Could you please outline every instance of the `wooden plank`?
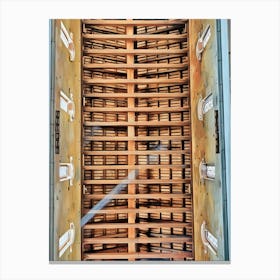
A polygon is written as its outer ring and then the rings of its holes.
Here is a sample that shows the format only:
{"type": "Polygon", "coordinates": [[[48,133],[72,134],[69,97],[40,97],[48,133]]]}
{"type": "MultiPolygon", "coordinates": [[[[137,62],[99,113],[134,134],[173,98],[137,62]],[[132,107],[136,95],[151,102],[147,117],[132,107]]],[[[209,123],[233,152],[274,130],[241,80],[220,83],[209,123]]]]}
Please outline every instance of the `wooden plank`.
{"type": "Polygon", "coordinates": [[[82,20],[83,25],[84,24],[88,24],[96,26],[102,25],[115,26],[156,26],[175,25],[180,25],[187,24],[187,20],[176,19],[168,20],[134,20],[130,21],[124,20],[111,20],[89,19],[86,19],[82,20]]]}
{"type": "Polygon", "coordinates": [[[93,122],[89,121],[85,121],[84,124],[84,126],[97,126],[101,127],[108,126],[106,127],[117,126],[148,126],[152,127],[161,126],[185,126],[190,124],[190,121],[145,121],[141,121],[131,122],[133,121],[126,122],[122,121],[112,122],[99,122],[95,121],[93,122]]]}
{"type": "Polygon", "coordinates": [[[84,93],[83,95],[84,97],[103,98],[148,98],[171,98],[169,99],[176,98],[181,98],[188,97],[190,96],[185,93],[152,93],[147,92],[143,93],[136,93],[132,94],[126,93],[84,93]]]}
{"type": "Polygon", "coordinates": [[[132,137],[124,136],[84,136],[83,138],[84,140],[93,141],[127,141],[131,140],[138,141],[168,141],[172,140],[177,141],[186,140],[190,140],[190,136],[169,136],[164,135],[160,136],[130,136],[132,137]]]}
{"type": "MultiPolygon", "coordinates": [[[[129,152],[130,154],[139,155],[184,155],[189,156],[185,150],[167,150],[164,149],[160,150],[147,150],[141,151],[143,150],[131,151],[129,152]]],[[[125,151],[115,150],[113,151],[83,151],[83,154],[86,155],[91,155],[95,156],[100,155],[128,155],[128,152],[129,151],[125,151]]]]}
{"type": "Polygon", "coordinates": [[[83,109],[83,111],[88,112],[113,112],[111,113],[120,112],[180,112],[187,111],[191,108],[189,106],[179,107],[135,107],[131,108],[127,107],[117,107],[113,108],[109,107],[96,107],[84,106],[83,109]]]}
{"type": "Polygon", "coordinates": [[[83,66],[86,69],[160,69],[158,68],[168,69],[172,68],[173,69],[184,69],[188,67],[188,64],[180,63],[169,63],[171,64],[165,63],[145,63],[129,64],[117,63],[119,64],[107,63],[84,63],[83,66]]]}
{"type": "MultiPolygon", "coordinates": [[[[135,154],[128,154],[128,164],[133,168],[128,170],[128,172],[132,172],[134,169],[133,165],[135,161],[135,154]]],[[[130,182],[128,185],[128,194],[135,194],[136,187],[134,183],[130,182]]],[[[127,80],[134,80],[134,69],[130,67],[127,71],[127,80]]],[[[136,213],[128,213],[128,223],[132,224],[135,223],[136,217],[136,213]]],[[[128,236],[130,239],[134,239],[136,235],[136,231],[135,228],[128,228],[128,236]]],[[[135,137],[135,127],[130,125],[127,129],[128,133],[128,137],[135,137]]],[[[135,243],[128,242],[128,253],[135,253],[136,250],[135,243]]],[[[132,40],[128,40],[126,44],[127,51],[134,51],[134,44],[132,40]]],[[[134,88],[136,84],[132,83],[127,85],[127,93],[133,95],[134,93],[134,88]]],[[[128,151],[135,151],[135,141],[129,139],[128,144],[128,151]]],[[[132,198],[133,199],[128,199],[128,207],[132,209],[136,207],[136,200],[132,198]]],[[[133,26],[129,26],[125,29],[128,36],[133,36],[134,30],[133,26]]],[[[134,55],[130,53],[127,56],[127,64],[134,64],[134,55]]],[[[128,98],[128,107],[134,110],[135,103],[133,98],[128,98]]],[[[135,121],[135,114],[133,110],[128,113],[128,119],[135,121]]],[[[128,259],[131,261],[135,260],[132,256],[128,259]]]]}
{"type": "MultiPolygon", "coordinates": [[[[187,34],[156,34],[158,35],[150,34],[141,34],[137,35],[133,34],[132,35],[122,34],[83,34],[83,38],[85,39],[101,41],[102,40],[122,40],[137,41],[158,40],[172,40],[183,41],[187,39],[187,34]]],[[[133,48],[127,48],[128,51],[130,49],[133,50],[133,48]]]]}
{"type": "Polygon", "coordinates": [[[192,228],[192,224],[191,223],[177,222],[150,222],[148,223],[136,223],[132,224],[124,223],[89,223],[84,226],[83,229],[116,229],[135,228],[141,229],[156,228],[192,228]]]}
{"type": "Polygon", "coordinates": [[[186,252],[172,253],[101,253],[97,252],[93,253],[84,253],[84,258],[85,260],[102,259],[107,259],[111,260],[118,259],[131,259],[129,258],[138,259],[162,259],[183,258],[192,258],[193,256],[192,252],[190,252],[184,251],[186,252]]]}
{"type": "Polygon", "coordinates": [[[131,49],[133,50],[125,49],[84,49],[83,52],[86,55],[94,54],[105,55],[117,55],[115,56],[122,55],[155,55],[170,54],[174,54],[183,55],[188,53],[188,48],[183,48],[185,49],[131,49]]]}
{"type": "Polygon", "coordinates": [[[192,181],[189,179],[137,179],[133,180],[123,179],[102,179],[98,180],[84,180],[83,183],[86,184],[100,184],[104,185],[109,184],[121,184],[119,183],[128,184],[128,183],[135,184],[145,184],[143,185],[152,184],[174,184],[189,183],[192,181]]]}
{"type": "Polygon", "coordinates": [[[94,238],[84,238],[83,243],[84,244],[118,244],[137,243],[141,243],[145,244],[152,243],[183,243],[192,244],[192,239],[187,237],[176,237],[156,238],[147,237],[131,238],[114,238],[100,237],[96,237],[94,238]]]}
{"type": "MultiPolygon", "coordinates": [[[[178,69],[161,69],[157,68],[159,69],[154,69],[147,72],[143,72],[138,74],[138,78],[145,78],[150,77],[156,75],[158,77],[164,74],[166,76],[168,74],[178,74],[178,69]]],[[[97,69],[96,72],[103,73],[115,73],[115,69],[110,70],[106,69],[107,70],[101,69],[97,69]]],[[[121,73],[125,70],[120,70],[117,72],[121,73]]]]}
{"type": "Polygon", "coordinates": [[[103,199],[106,195],[106,197],[110,197],[112,199],[131,199],[129,198],[138,199],[184,199],[188,197],[190,195],[186,194],[182,194],[166,193],[150,193],[148,194],[115,194],[111,195],[107,194],[85,194],[83,197],[86,199],[103,199]]]}
{"type": "Polygon", "coordinates": [[[148,208],[143,208],[145,207],[137,208],[118,208],[114,207],[113,209],[107,209],[91,210],[93,209],[88,210],[84,209],[83,214],[116,214],[125,213],[130,214],[147,213],[185,213],[192,210],[192,207],[188,206],[184,207],[168,207],[148,208]]]}
{"type": "MultiPolygon", "coordinates": [[[[167,48],[171,48],[169,47],[175,43],[179,44],[178,43],[178,40],[169,40],[165,41],[164,40],[160,41],[157,41],[153,42],[152,46],[150,46],[148,47],[161,49],[162,47],[167,48]]],[[[147,48],[146,44],[145,43],[144,45],[142,41],[142,46],[139,46],[138,49],[145,49],[147,48]]],[[[185,47],[187,47],[189,46],[189,42],[187,40],[183,43],[185,43],[185,47]]],[[[107,41],[109,42],[122,43],[122,41],[107,41]]],[[[155,34],[156,31],[151,31],[153,32],[149,32],[149,34],[155,34]]],[[[152,61],[153,64],[156,61],[152,61]]],[[[163,33],[159,33],[157,34],[161,34],[163,33]]],[[[174,48],[174,47],[170,47],[172,48],[174,48]]],[[[179,43],[181,42],[180,40],[179,43]]]]}
{"type": "MultiPolygon", "coordinates": [[[[183,84],[188,83],[189,80],[187,79],[170,79],[160,78],[156,78],[144,79],[146,78],[138,79],[134,79],[130,78],[126,79],[99,79],[95,78],[93,79],[85,79],[82,81],[86,84],[133,84],[183,84]]],[[[129,92],[128,92],[128,94],[133,94],[129,92]]]]}
{"type": "MultiPolygon", "coordinates": [[[[83,168],[85,170],[116,170],[129,169],[138,170],[157,169],[167,168],[172,169],[180,169],[187,168],[186,165],[181,165],[177,164],[170,165],[158,164],[156,165],[149,164],[145,165],[84,165],[83,168]]],[[[128,157],[129,156],[133,154],[128,153],[128,157]]]]}

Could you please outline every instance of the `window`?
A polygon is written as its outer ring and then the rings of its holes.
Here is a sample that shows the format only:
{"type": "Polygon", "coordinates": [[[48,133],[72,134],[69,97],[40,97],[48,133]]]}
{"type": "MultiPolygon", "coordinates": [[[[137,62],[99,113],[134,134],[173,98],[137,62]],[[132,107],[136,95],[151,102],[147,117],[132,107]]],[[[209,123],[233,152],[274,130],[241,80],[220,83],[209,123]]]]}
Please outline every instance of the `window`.
{"type": "Polygon", "coordinates": [[[75,235],[75,227],[73,223],[70,223],[70,227],[69,230],[64,233],[59,239],[59,257],[63,257],[62,256],[66,251],[69,247],[70,249],[70,254],[72,251],[72,245],[74,241],[75,235]]]}
{"type": "Polygon", "coordinates": [[[70,157],[70,163],[60,163],[59,168],[59,175],[60,181],[63,181],[70,180],[70,186],[74,185],[73,184],[74,172],[74,166],[72,162],[74,158],[70,157]]]}
{"type": "Polygon", "coordinates": [[[60,91],[60,108],[64,111],[69,114],[71,123],[74,119],[75,113],[75,105],[73,101],[73,95],[71,92],[70,95],[71,98],[70,98],[62,91],[60,91]]]}
{"type": "Polygon", "coordinates": [[[215,166],[214,164],[206,163],[204,159],[200,162],[199,168],[200,178],[203,182],[205,179],[210,180],[215,180],[215,166]]]}
{"type": "Polygon", "coordinates": [[[204,245],[204,252],[207,253],[207,249],[208,249],[215,255],[217,255],[218,245],[218,241],[216,237],[206,228],[206,223],[204,220],[201,226],[201,238],[204,245]]]}
{"type": "Polygon", "coordinates": [[[73,40],[73,33],[70,33],[70,36],[67,30],[62,21],[61,22],[60,37],[63,42],[65,46],[68,50],[70,55],[70,61],[74,61],[75,57],[75,51],[74,44],[72,38],[73,40]]]}

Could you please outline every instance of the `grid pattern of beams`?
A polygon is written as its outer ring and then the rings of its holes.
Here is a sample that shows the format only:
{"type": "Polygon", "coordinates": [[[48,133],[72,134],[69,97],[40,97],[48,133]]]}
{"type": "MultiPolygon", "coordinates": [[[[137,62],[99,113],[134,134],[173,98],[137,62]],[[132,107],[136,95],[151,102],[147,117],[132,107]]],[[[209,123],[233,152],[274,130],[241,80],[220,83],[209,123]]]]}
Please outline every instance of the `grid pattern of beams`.
{"type": "Polygon", "coordinates": [[[190,111],[188,49],[188,21],[180,20],[83,20],[82,78],[83,82],[83,103],[82,120],[83,124],[82,179],[83,186],[82,205],[82,215],[93,214],[92,218],[82,227],[82,260],[194,260],[193,239],[193,220],[192,197],[190,111]]]}

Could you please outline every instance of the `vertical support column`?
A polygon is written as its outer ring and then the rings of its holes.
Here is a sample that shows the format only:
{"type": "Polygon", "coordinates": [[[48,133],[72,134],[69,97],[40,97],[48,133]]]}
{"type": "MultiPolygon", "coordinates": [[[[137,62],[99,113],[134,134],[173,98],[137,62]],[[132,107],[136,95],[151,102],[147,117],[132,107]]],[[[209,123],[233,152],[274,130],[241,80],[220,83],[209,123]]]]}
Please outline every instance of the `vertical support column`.
{"type": "MultiPolygon", "coordinates": [[[[135,159],[135,155],[129,153],[135,150],[135,141],[129,139],[128,144],[128,163],[129,167],[128,172],[130,174],[137,174],[134,171],[135,159]]],[[[135,213],[128,213],[128,223],[131,224],[135,223],[136,215],[135,213]]],[[[135,253],[135,242],[129,241],[128,246],[128,253],[135,253]]],[[[128,137],[135,137],[135,126],[128,126],[128,137]]],[[[128,228],[128,239],[135,239],[135,228],[128,228]]],[[[136,202],[134,198],[130,198],[128,201],[128,208],[136,208],[136,202]]],[[[127,64],[132,65],[134,62],[134,54],[127,54],[127,64]]],[[[135,194],[135,184],[130,184],[129,182],[128,187],[128,194],[135,194]]],[[[134,79],[134,69],[127,69],[127,79],[134,79]]],[[[127,94],[134,94],[134,84],[127,84],[127,94]]],[[[135,112],[128,112],[128,122],[135,122],[135,112]]],[[[134,27],[129,25],[126,29],[126,35],[133,35],[134,31],[134,27]]],[[[131,50],[134,49],[134,44],[132,40],[128,40],[126,46],[127,50],[131,50]]],[[[130,97],[128,100],[128,108],[134,108],[134,97],[130,97]]],[[[129,258],[128,261],[134,261],[134,258],[129,258]]]]}

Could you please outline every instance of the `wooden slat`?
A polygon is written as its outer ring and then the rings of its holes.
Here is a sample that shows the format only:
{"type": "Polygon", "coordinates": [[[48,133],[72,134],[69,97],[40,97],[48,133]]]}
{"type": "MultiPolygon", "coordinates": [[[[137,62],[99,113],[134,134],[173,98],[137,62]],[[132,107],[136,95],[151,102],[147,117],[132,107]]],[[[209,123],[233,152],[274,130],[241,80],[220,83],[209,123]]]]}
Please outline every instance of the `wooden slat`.
{"type": "MultiPolygon", "coordinates": [[[[152,69],[151,71],[143,73],[138,73],[138,78],[145,77],[143,78],[150,77],[156,75],[157,75],[157,78],[160,75],[165,74],[165,75],[173,73],[178,73],[178,70],[176,69],[170,69],[164,68],[166,69],[161,69],[157,68],[159,69],[152,69]]],[[[95,69],[89,69],[96,73],[103,74],[109,74],[120,77],[125,77],[126,73],[127,70],[131,70],[130,68],[126,69],[101,69],[97,68],[95,69]],[[117,70],[119,71],[116,71],[117,70]]],[[[147,70],[146,68],[145,70],[147,70]]]]}
{"type": "Polygon", "coordinates": [[[81,21],[83,22],[81,23],[97,26],[101,25],[114,26],[157,26],[174,25],[178,25],[187,24],[187,20],[180,20],[182,19],[174,20],[133,20],[129,21],[125,20],[109,20],[103,19],[105,20],[95,19],[85,19],[81,21]]]}
{"type": "Polygon", "coordinates": [[[121,184],[119,183],[126,184],[130,183],[133,184],[145,184],[143,185],[150,184],[173,184],[190,183],[191,180],[189,179],[143,179],[145,180],[139,179],[132,180],[124,179],[126,180],[118,179],[109,179],[111,180],[105,179],[99,180],[84,180],[83,183],[86,184],[121,184]]]}
{"type": "MultiPolygon", "coordinates": [[[[135,194],[135,185],[131,181],[128,185],[127,190],[129,194],[135,194]]],[[[136,250],[135,243],[128,242],[128,253],[135,253],[136,250]]],[[[136,217],[136,213],[128,213],[128,223],[135,223],[136,217]]],[[[128,238],[136,238],[136,233],[135,228],[129,228],[128,231],[128,238]]],[[[128,136],[135,137],[135,127],[130,125],[127,129],[128,133],[128,136]]],[[[135,84],[132,83],[127,85],[127,93],[134,95],[134,90],[135,84]]],[[[128,151],[135,151],[135,142],[132,140],[128,140],[128,151]]],[[[127,51],[132,51],[134,48],[134,44],[132,40],[128,40],[126,44],[127,51]]],[[[127,69],[127,79],[130,80],[134,79],[134,69],[127,69]]],[[[128,163],[131,167],[135,161],[135,154],[128,154],[128,163]]],[[[127,55],[127,64],[134,64],[134,55],[131,53],[127,55]]],[[[126,32],[128,36],[132,36],[134,31],[133,25],[126,27],[126,32]]],[[[133,199],[128,199],[128,208],[136,208],[136,201],[133,199]]],[[[128,98],[127,103],[129,108],[134,109],[135,103],[133,98],[128,98]]],[[[135,121],[135,115],[134,111],[130,111],[132,112],[128,112],[128,119],[135,121]]],[[[135,260],[132,256],[128,259],[131,261],[135,260]]],[[[130,172],[134,169],[129,169],[128,172],[130,172]]]]}
{"type": "Polygon", "coordinates": [[[188,65],[187,64],[179,63],[169,63],[171,64],[165,63],[144,63],[130,64],[126,64],[120,63],[122,64],[104,63],[84,63],[83,66],[86,69],[156,69],[160,68],[167,69],[184,69],[188,67],[188,65]]]}
{"type": "Polygon", "coordinates": [[[184,84],[188,82],[188,79],[173,79],[157,78],[143,79],[145,78],[139,79],[100,79],[94,78],[96,79],[85,79],[82,81],[86,84],[132,84],[184,84]]]}
{"type": "MultiPolygon", "coordinates": [[[[161,150],[146,150],[142,151],[142,150],[133,151],[129,151],[130,154],[139,155],[184,155],[188,156],[187,152],[184,150],[167,150],[163,149],[161,150]]],[[[125,151],[116,150],[112,151],[83,151],[83,154],[86,155],[91,155],[95,156],[100,155],[128,155],[128,151],[125,151]]]]}
{"type": "Polygon", "coordinates": [[[188,95],[184,93],[152,93],[146,92],[148,93],[136,93],[132,94],[126,93],[84,93],[83,96],[85,97],[104,98],[158,98],[181,98],[188,97],[188,95]]]}
{"type": "Polygon", "coordinates": [[[186,165],[178,165],[174,164],[172,165],[168,165],[160,164],[162,165],[157,164],[157,165],[148,164],[146,165],[84,165],[83,168],[85,170],[115,170],[130,169],[137,170],[156,169],[161,169],[165,168],[174,169],[179,169],[186,168],[186,165]]]}
{"type": "Polygon", "coordinates": [[[146,34],[134,35],[136,34],[131,35],[119,34],[83,34],[83,38],[85,39],[96,40],[98,41],[103,40],[124,40],[137,41],[158,40],[180,40],[178,41],[186,40],[188,36],[186,35],[188,34],[159,34],[161,35],[146,34]]]}
{"type": "Polygon", "coordinates": [[[83,111],[88,112],[113,112],[111,113],[119,112],[180,112],[187,111],[191,108],[189,106],[179,107],[136,107],[132,108],[124,107],[117,107],[113,108],[109,107],[96,107],[84,106],[83,109],[83,111]]]}
{"type": "Polygon", "coordinates": [[[188,194],[182,194],[164,193],[151,193],[147,194],[111,194],[113,195],[107,194],[85,194],[84,197],[86,199],[103,199],[106,195],[106,199],[108,197],[111,199],[157,199],[184,199],[188,197],[188,194]]]}
{"type": "Polygon", "coordinates": [[[117,55],[115,56],[122,55],[130,55],[128,54],[135,55],[153,55],[172,54],[178,54],[183,55],[188,53],[188,48],[183,48],[185,49],[135,49],[131,50],[125,49],[84,49],[83,52],[84,54],[88,54],[88,55],[92,54],[107,55],[117,55]]]}
{"type": "Polygon", "coordinates": [[[83,243],[86,244],[118,244],[137,243],[141,243],[145,244],[150,243],[183,243],[192,244],[192,242],[191,238],[185,237],[179,237],[181,238],[175,237],[155,238],[148,237],[130,238],[108,238],[104,237],[100,238],[96,237],[94,238],[84,238],[83,243]]]}
{"type": "Polygon", "coordinates": [[[192,258],[192,252],[181,252],[177,253],[84,253],[84,256],[85,260],[96,259],[127,259],[131,258],[136,259],[161,259],[182,258],[192,258]]]}
{"type": "Polygon", "coordinates": [[[172,121],[174,122],[166,121],[141,121],[131,122],[133,121],[125,122],[121,121],[117,122],[99,122],[95,121],[93,122],[89,121],[85,121],[84,124],[84,126],[97,126],[101,127],[108,126],[146,126],[154,127],[159,126],[185,126],[190,124],[190,121],[172,121]]]}
{"type": "MultiPolygon", "coordinates": [[[[175,59],[177,60],[182,58],[182,55],[177,54],[171,55],[170,54],[168,55],[157,57],[155,57],[155,55],[151,57],[150,56],[148,57],[144,57],[144,56],[139,58],[139,63],[148,63],[152,62],[153,63],[161,61],[168,59],[175,59]]],[[[184,59],[188,58],[185,55],[184,59]]]]}
{"type": "Polygon", "coordinates": [[[106,209],[92,210],[88,210],[84,209],[83,214],[116,214],[125,213],[129,214],[146,213],[185,213],[191,210],[192,209],[189,205],[185,207],[168,207],[148,208],[143,208],[145,207],[137,208],[118,208],[114,207],[113,209],[106,209]]]}
{"type": "Polygon", "coordinates": [[[192,224],[191,223],[177,222],[151,222],[147,223],[137,223],[133,224],[123,223],[91,223],[87,224],[82,228],[85,229],[116,229],[135,228],[141,229],[156,228],[192,228],[192,224]]]}
{"type": "Polygon", "coordinates": [[[138,141],[155,141],[180,140],[190,140],[190,137],[188,136],[169,136],[164,135],[160,136],[137,136],[133,137],[123,136],[113,136],[115,137],[109,136],[84,136],[83,138],[84,140],[93,141],[127,141],[131,140],[138,141]]]}

